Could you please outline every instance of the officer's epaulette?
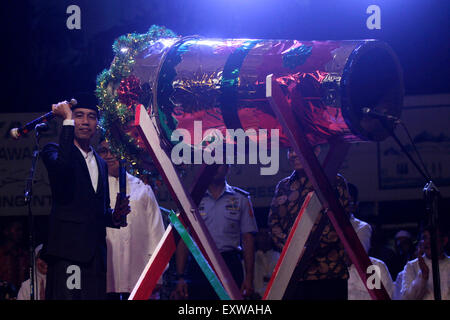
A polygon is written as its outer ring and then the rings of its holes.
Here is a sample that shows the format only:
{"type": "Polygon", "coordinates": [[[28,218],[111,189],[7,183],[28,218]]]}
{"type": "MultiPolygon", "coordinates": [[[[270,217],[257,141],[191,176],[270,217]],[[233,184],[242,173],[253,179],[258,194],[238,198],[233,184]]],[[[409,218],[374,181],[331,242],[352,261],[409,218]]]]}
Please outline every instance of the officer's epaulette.
{"type": "Polygon", "coordinates": [[[232,186],[232,189],[237,192],[242,194],[247,197],[250,196],[250,193],[239,188],[234,186],[232,186]]]}

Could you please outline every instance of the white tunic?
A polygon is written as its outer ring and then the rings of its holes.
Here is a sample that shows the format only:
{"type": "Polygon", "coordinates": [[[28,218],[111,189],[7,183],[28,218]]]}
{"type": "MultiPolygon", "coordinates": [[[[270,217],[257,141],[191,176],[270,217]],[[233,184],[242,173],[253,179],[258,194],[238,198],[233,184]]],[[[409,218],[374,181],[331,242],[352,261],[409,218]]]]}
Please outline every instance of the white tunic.
{"type": "MultiPolygon", "coordinates": [[[[349,268],[348,291],[348,300],[372,300],[371,296],[366,288],[359,275],[353,263],[349,268]]],[[[380,270],[380,279],[388,294],[392,299],[394,292],[394,284],[387,267],[384,262],[378,259],[371,257],[369,257],[371,261],[374,266],[378,266],[380,270]]]]}
{"type": "MultiPolygon", "coordinates": [[[[433,284],[432,265],[431,260],[424,255],[423,256],[426,264],[429,270],[429,275],[428,280],[422,279],[418,260],[417,258],[407,263],[404,269],[404,274],[401,291],[401,298],[405,300],[434,300],[433,284]]],[[[445,255],[444,259],[439,260],[439,268],[440,278],[441,294],[442,300],[450,300],[450,257],[445,255]]]]}
{"type": "Polygon", "coordinates": [[[372,229],[370,225],[367,223],[361,220],[356,218],[352,213],[350,216],[350,222],[352,225],[358,237],[366,252],[366,253],[369,251],[371,242],[372,229]]]}
{"type": "MultiPolygon", "coordinates": [[[[139,278],[153,252],[163,235],[165,230],[159,207],[151,187],[145,184],[137,178],[127,173],[127,195],[130,195],[130,204],[131,212],[127,216],[127,220],[128,226],[119,229],[107,228],[107,292],[131,292],[139,278]]],[[[109,175],[110,201],[112,209],[115,206],[117,193],[119,192],[119,183],[118,179],[109,175]]]]}
{"type": "MultiPolygon", "coordinates": [[[[34,297],[35,300],[45,300],[46,275],[43,274],[36,270],[36,276],[34,280],[34,288],[35,292],[34,297]]],[[[31,281],[32,280],[28,279],[27,280],[23,282],[20,288],[17,296],[17,300],[30,300],[31,286],[31,281]]]]}

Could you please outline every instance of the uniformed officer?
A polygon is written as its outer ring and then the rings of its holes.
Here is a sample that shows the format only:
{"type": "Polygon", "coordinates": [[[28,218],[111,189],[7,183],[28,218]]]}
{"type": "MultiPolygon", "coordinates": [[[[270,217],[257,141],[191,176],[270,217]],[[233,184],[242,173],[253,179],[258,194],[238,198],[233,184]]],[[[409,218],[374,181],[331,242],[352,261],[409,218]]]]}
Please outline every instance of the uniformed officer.
{"type": "MultiPolygon", "coordinates": [[[[199,205],[198,209],[217,247],[244,297],[253,294],[254,258],[254,235],[258,230],[251,203],[249,193],[227,184],[226,177],[229,167],[228,165],[220,165],[218,170],[199,205]],[[242,267],[241,252],[243,256],[245,271],[245,277],[242,267]]],[[[219,299],[196,262],[192,259],[186,276],[185,267],[188,255],[188,249],[181,240],[176,251],[177,286],[171,296],[174,299],[219,299]],[[190,282],[189,287],[186,282],[190,282]]]]}

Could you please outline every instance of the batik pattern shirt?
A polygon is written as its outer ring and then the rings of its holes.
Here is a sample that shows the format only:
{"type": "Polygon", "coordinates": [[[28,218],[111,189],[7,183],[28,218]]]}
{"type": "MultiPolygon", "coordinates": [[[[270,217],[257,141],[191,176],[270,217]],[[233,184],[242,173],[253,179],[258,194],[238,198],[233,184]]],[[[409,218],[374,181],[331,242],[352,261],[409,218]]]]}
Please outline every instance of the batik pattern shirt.
{"type": "MultiPolygon", "coordinates": [[[[268,223],[275,246],[281,252],[301,207],[308,193],[314,190],[308,178],[303,170],[296,171],[290,176],[280,181],[276,188],[275,195],[272,201],[268,219],[268,223]]],[[[293,276],[297,281],[312,280],[339,279],[348,279],[348,272],[345,260],[345,253],[343,245],[339,238],[337,233],[327,217],[325,217],[326,223],[318,244],[312,255],[307,259],[305,271],[299,272],[298,267],[294,272],[293,276]]],[[[335,185],[335,189],[340,202],[346,212],[349,213],[349,197],[347,185],[345,179],[338,174],[335,185]]],[[[312,232],[318,227],[318,220],[313,227],[312,232]]],[[[307,240],[306,246],[311,245],[310,240],[307,240]]]]}

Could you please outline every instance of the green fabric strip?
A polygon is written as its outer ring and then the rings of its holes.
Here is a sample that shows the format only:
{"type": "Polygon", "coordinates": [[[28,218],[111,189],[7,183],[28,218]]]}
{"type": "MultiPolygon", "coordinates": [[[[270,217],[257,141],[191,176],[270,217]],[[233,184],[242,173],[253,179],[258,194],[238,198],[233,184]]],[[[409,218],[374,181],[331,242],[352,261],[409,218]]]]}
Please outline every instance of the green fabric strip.
{"type": "Polygon", "coordinates": [[[215,274],[203,255],[195,242],[191,237],[186,229],[178,218],[172,209],[169,214],[169,218],[172,224],[180,235],[182,239],[190,251],[204,273],[206,277],[221,300],[231,300],[221,283],[215,274]]]}

